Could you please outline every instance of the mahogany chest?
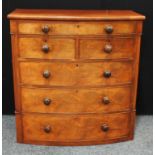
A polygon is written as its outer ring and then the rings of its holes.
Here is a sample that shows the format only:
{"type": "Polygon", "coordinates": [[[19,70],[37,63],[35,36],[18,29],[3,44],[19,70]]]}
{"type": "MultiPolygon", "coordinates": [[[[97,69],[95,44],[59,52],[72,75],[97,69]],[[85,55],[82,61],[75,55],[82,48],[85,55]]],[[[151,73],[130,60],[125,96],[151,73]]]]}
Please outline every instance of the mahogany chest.
{"type": "Polygon", "coordinates": [[[136,96],[138,75],[140,48],[140,43],[142,31],[142,26],[145,16],[129,10],[120,11],[116,10],[36,10],[27,10],[17,9],[8,15],[10,22],[10,29],[11,33],[13,66],[16,119],[17,142],[22,143],[52,145],[85,145],[110,143],[134,139],[133,138],[134,133],[136,96]]]}

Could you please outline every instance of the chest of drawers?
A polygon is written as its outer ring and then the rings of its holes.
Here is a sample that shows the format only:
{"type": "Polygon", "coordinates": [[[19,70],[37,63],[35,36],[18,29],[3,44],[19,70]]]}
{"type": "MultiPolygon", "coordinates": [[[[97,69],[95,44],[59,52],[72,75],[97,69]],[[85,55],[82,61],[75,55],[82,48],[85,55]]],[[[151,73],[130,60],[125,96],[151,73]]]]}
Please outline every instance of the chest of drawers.
{"type": "Polygon", "coordinates": [[[14,84],[16,117],[17,142],[22,143],[52,145],[85,145],[111,143],[133,139],[134,132],[136,96],[138,75],[138,71],[140,48],[140,43],[143,21],[145,17],[133,11],[93,10],[86,11],[82,10],[25,10],[17,9],[8,15],[10,22],[10,26],[12,46],[13,71],[14,75],[14,84]]]}

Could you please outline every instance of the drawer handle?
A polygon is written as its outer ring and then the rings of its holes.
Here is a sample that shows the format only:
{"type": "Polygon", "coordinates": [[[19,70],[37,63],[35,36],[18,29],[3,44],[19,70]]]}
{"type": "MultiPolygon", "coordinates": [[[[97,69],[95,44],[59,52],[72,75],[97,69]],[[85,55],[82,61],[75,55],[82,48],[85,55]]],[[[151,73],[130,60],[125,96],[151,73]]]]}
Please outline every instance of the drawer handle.
{"type": "Polygon", "coordinates": [[[49,78],[51,74],[50,73],[48,70],[45,70],[43,73],[43,77],[45,78],[49,78]]]}
{"type": "Polygon", "coordinates": [[[106,33],[110,34],[111,33],[113,32],[113,26],[111,25],[106,25],[105,28],[106,33]]]}
{"type": "Polygon", "coordinates": [[[48,125],[44,127],[44,132],[49,133],[51,132],[51,127],[52,126],[48,125]]]}
{"type": "Polygon", "coordinates": [[[47,33],[49,32],[50,28],[49,29],[48,25],[46,25],[42,27],[42,32],[47,33]]]}
{"type": "Polygon", "coordinates": [[[104,50],[106,53],[110,53],[112,50],[112,45],[108,44],[106,44],[104,48],[104,50]]]}
{"type": "Polygon", "coordinates": [[[102,131],[107,132],[109,130],[109,126],[107,124],[103,124],[101,127],[102,131]]]}
{"type": "Polygon", "coordinates": [[[111,72],[109,71],[105,71],[104,74],[105,79],[106,78],[110,78],[111,76],[111,72]]]}
{"type": "Polygon", "coordinates": [[[103,97],[102,102],[105,104],[109,104],[110,102],[109,98],[107,97],[103,97]]]}
{"type": "Polygon", "coordinates": [[[45,54],[46,53],[49,51],[49,46],[46,44],[42,46],[42,50],[45,54]]]}
{"type": "Polygon", "coordinates": [[[44,98],[43,103],[46,105],[51,105],[49,104],[53,101],[52,100],[48,98],[44,98]]]}

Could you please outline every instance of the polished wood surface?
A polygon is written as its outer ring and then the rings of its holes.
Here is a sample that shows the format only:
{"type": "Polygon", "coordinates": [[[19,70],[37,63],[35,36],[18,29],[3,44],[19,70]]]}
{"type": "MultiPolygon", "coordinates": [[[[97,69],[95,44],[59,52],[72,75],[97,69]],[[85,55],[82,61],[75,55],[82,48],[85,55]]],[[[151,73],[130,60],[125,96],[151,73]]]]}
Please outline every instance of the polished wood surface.
{"type": "Polygon", "coordinates": [[[12,52],[13,66],[16,118],[17,142],[21,143],[51,145],[87,145],[111,143],[134,139],[134,131],[136,104],[136,100],[138,77],[140,45],[144,16],[129,10],[86,10],[24,10],[18,9],[8,15],[10,19],[10,29],[12,45],[12,52]]]}
{"type": "Polygon", "coordinates": [[[48,20],[90,20],[88,21],[93,20],[144,20],[145,18],[145,16],[130,10],[53,10],[35,9],[16,9],[16,10],[8,15],[8,18],[11,19],[27,19],[48,20]]]}
{"type": "Polygon", "coordinates": [[[132,64],[130,61],[124,62],[98,62],[86,63],[65,62],[67,63],[59,62],[54,63],[50,62],[23,62],[25,61],[19,63],[20,71],[21,83],[26,84],[35,85],[39,85],[60,86],[81,86],[94,85],[92,86],[101,85],[105,85],[122,84],[131,83],[132,81],[132,64]],[[44,78],[42,74],[46,71],[49,71],[50,75],[48,78],[44,78]],[[107,71],[111,71],[111,76],[108,78],[104,77],[104,73],[107,71]]]}
{"type": "Polygon", "coordinates": [[[31,21],[27,22],[25,21],[21,21],[20,23],[19,21],[18,30],[19,34],[44,34],[44,32],[42,30],[43,27],[46,26],[49,28],[48,35],[104,35],[102,34],[106,35],[107,33],[105,30],[106,27],[110,25],[113,29],[113,32],[110,34],[127,34],[136,33],[136,27],[137,23],[134,21],[120,21],[96,22],[59,22],[43,21],[37,22],[31,21]]]}
{"type": "Polygon", "coordinates": [[[60,116],[54,115],[50,116],[50,115],[28,114],[23,115],[22,117],[24,126],[23,125],[24,136],[24,140],[49,141],[81,141],[85,141],[92,140],[90,141],[103,140],[107,139],[106,140],[128,136],[129,132],[130,120],[129,113],[125,113],[121,114],[110,114],[104,115],[100,114],[94,115],[81,115],[77,116],[71,115],[72,116],[64,115],[58,115],[60,116]],[[108,124],[109,130],[107,131],[103,131],[101,127],[101,126],[106,124],[107,126],[108,124]],[[49,125],[51,129],[48,133],[43,130],[49,125]]]}
{"type": "Polygon", "coordinates": [[[32,37],[21,37],[18,39],[19,43],[19,57],[26,58],[32,58],[49,59],[74,59],[75,53],[75,39],[61,38],[55,38],[51,37],[47,38],[43,37],[38,37],[34,36],[32,37]],[[43,48],[45,46],[49,47],[48,48],[48,51],[44,51],[43,48]]]}
{"type": "Polygon", "coordinates": [[[112,59],[129,58],[133,58],[134,49],[135,43],[135,38],[133,37],[125,37],[127,38],[121,37],[107,37],[109,38],[87,39],[81,39],[79,44],[80,48],[80,58],[83,59],[112,59]],[[108,45],[111,46],[111,51],[106,51],[106,48],[108,45]]]}
{"type": "Polygon", "coordinates": [[[87,88],[77,89],[65,88],[59,89],[53,88],[27,88],[23,87],[21,90],[21,94],[22,110],[24,112],[29,112],[50,113],[85,113],[83,112],[91,113],[100,112],[104,113],[122,111],[129,110],[130,108],[131,92],[131,87],[129,86],[121,86],[123,87],[119,87],[111,88],[113,87],[101,88],[87,88]],[[50,99],[51,101],[48,105],[44,103],[45,98],[46,99],[50,99]],[[109,103],[104,102],[104,101],[105,96],[109,99],[109,103]]]}

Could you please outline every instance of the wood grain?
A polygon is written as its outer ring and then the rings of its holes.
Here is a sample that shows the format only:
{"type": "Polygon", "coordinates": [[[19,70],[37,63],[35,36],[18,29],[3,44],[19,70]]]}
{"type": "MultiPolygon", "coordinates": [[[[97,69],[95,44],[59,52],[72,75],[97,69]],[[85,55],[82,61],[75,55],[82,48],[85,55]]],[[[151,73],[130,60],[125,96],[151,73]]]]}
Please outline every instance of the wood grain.
{"type": "Polygon", "coordinates": [[[125,87],[105,88],[100,88],[78,89],[57,89],[39,88],[25,88],[25,87],[21,89],[21,93],[22,111],[25,112],[29,112],[50,113],[87,113],[85,112],[90,113],[100,112],[104,113],[122,111],[128,110],[130,109],[131,91],[131,87],[129,86],[123,86],[125,87]],[[111,103],[107,104],[106,105],[103,101],[103,97],[108,97],[111,103]],[[48,105],[44,104],[44,100],[45,98],[50,99],[51,103],[48,105]]]}
{"type": "Polygon", "coordinates": [[[112,59],[129,58],[133,58],[134,49],[135,45],[135,41],[134,37],[120,38],[122,37],[106,37],[108,38],[92,39],[81,39],[79,44],[80,48],[80,58],[83,59],[112,59]],[[106,45],[110,45],[112,47],[112,51],[108,53],[105,50],[106,45]]]}
{"type": "Polygon", "coordinates": [[[49,29],[48,35],[107,35],[106,31],[104,30],[107,25],[112,25],[113,29],[113,33],[111,34],[127,34],[136,33],[136,28],[135,30],[136,24],[136,22],[134,21],[126,21],[100,22],[61,22],[43,21],[37,22],[31,21],[25,22],[27,21],[21,21],[20,23],[19,21],[18,30],[19,34],[44,34],[44,32],[42,32],[42,27],[46,25],[50,28],[49,29]]]}
{"type": "Polygon", "coordinates": [[[127,136],[129,134],[129,130],[130,122],[129,123],[130,118],[128,113],[122,113],[124,114],[120,114],[96,115],[81,115],[77,116],[63,115],[62,116],[56,115],[48,116],[50,115],[29,114],[24,114],[23,116],[24,136],[24,140],[29,140],[29,141],[33,140],[42,141],[70,141],[92,140],[96,141],[97,140],[105,140],[123,137],[123,136],[127,136]],[[105,132],[101,130],[101,126],[106,123],[109,127],[109,131],[105,132]],[[45,134],[44,129],[47,125],[51,127],[51,131],[50,133],[46,133],[45,134]]]}
{"type": "Polygon", "coordinates": [[[132,78],[132,63],[130,62],[108,62],[88,63],[76,63],[72,62],[66,63],[56,62],[58,63],[46,62],[20,62],[20,69],[21,83],[26,84],[37,85],[62,86],[91,85],[104,85],[121,84],[131,82],[132,78]],[[105,78],[103,74],[106,70],[111,71],[111,75],[112,74],[110,78],[105,78]],[[43,72],[47,70],[50,72],[51,76],[48,78],[44,78],[43,76],[43,72]]]}
{"type": "Polygon", "coordinates": [[[19,46],[19,56],[23,58],[31,58],[48,59],[74,59],[75,55],[75,40],[73,39],[62,38],[44,37],[27,37],[23,36],[25,37],[20,37],[18,38],[19,46]],[[49,47],[49,51],[45,53],[42,49],[44,45],[48,46],[49,47]]]}
{"type": "Polygon", "coordinates": [[[85,20],[90,21],[95,20],[93,21],[102,20],[144,20],[145,18],[146,17],[142,15],[131,10],[61,10],[63,9],[59,10],[35,9],[17,9],[8,15],[8,18],[13,19],[27,19],[48,20],[85,20]]]}

